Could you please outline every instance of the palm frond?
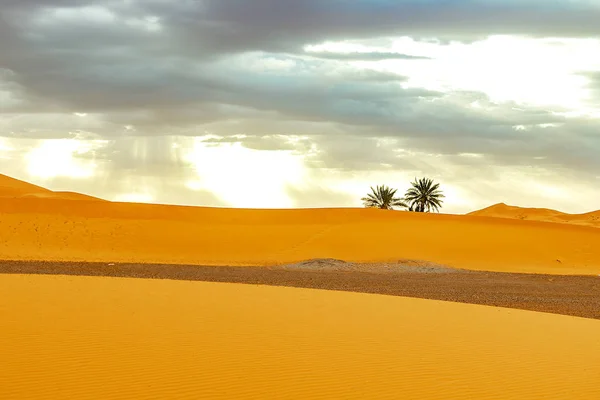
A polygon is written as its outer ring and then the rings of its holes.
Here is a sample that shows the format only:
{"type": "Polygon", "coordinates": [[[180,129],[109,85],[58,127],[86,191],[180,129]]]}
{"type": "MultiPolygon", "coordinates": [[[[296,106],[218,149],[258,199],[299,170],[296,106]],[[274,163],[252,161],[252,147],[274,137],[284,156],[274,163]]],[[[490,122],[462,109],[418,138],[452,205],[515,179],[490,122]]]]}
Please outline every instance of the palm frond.
{"type": "Polygon", "coordinates": [[[409,205],[409,210],[419,212],[429,212],[434,211],[438,212],[442,206],[444,195],[441,190],[439,183],[434,183],[433,179],[426,178],[416,179],[411,184],[412,187],[408,189],[405,195],[405,199],[409,205]]]}
{"type": "Polygon", "coordinates": [[[402,198],[395,197],[397,189],[393,189],[383,185],[375,187],[376,188],[371,187],[371,193],[361,199],[365,207],[369,208],[392,209],[396,207],[402,207],[406,209],[407,205],[402,198]]]}

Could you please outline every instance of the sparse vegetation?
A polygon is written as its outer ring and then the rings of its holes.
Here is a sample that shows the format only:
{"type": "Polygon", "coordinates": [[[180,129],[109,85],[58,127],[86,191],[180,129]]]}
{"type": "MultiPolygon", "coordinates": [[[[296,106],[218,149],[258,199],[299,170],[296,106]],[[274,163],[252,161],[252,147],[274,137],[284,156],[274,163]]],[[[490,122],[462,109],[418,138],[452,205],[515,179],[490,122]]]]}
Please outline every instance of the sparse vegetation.
{"type": "Polygon", "coordinates": [[[395,197],[397,189],[393,189],[388,187],[384,185],[382,185],[375,188],[371,187],[371,192],[365,197],[361,199],[365,207],[370,208],[375,208],[386,209],[390,210],[397,207],[402,208],[407,208],[407,205],[402,198],[395,197]]]}
{"type": "Polygon", "coordinates": [[[414,212],[429,212],[433,211],[438,212],[442,206],[444,195],[440,188],[440,184],[428,178],[415,179],[410,186],[403,198],[396,197],[397,189],[393,189],[383,185],[375,188],[371,187],[371,192],[365,197],[361,199],[365,207],[385,209],[404,208],[414,212]]]}
{"type": "Polygon", "coordinates": [[[439,187],[439,183],[435,183],[432,179],[427,178],[415,179],[415,181],[411,183],[412,187],[406,191],[404,199],[409,205],[409,210],[417,212],[429,212],[434,211],[439,212],[439,210],[442,206],[444,196],[439,187]]]}

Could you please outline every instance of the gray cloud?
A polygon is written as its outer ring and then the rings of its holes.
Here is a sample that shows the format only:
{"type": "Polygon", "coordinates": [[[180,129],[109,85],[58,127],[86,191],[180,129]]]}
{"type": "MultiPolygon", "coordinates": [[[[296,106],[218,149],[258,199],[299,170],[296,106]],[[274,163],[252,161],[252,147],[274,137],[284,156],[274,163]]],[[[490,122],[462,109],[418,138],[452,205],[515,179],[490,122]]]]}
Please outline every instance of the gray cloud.
{"type": "MultiPolygon", "coordinates": [[[[441,33],[457,34],[463,32],[484,34],[495,33],[591,36],[598,33],[597,18],[600,7],[589,1],[556,1],[518,0],[419,1],[415,0],[381,1],[354,0],[345,2],[310,0],[301,1],[257,0],[250,3],[242,0],[213,0],[180,2],[176,5],[169,1],[155,0],[125,2],[106,0],[103,4],[130,15],[142,13],[166,16],[166,21],[176,26],[186,27],[194,22],[199,31],[212,29],[220,39],[235,38],[235,43],[260,39],[266,41],[283,39],[267,32],[282,32],[293,38],[299,35],[348,38],[359,34],[367,37],[403,34],[437,36],[441,33]],[[541,12],[545,18],[539,18],[541,12]]],[[[88,5],[96,3],[86,0],[3,0],[3,7],[9,10],[45,7],[67,7],[88,5]]]]}
{"type": "MultiPolygon", "coordinates": [[[[248,148],[267,150],[284,149],[307,155],[309,166],[348,171],[372,170],[439,171],[438,156],[457,167],[443,171],[457,182],[469,172],[483,171],[486,163],[497,167],[539,165],[567,175],[576,170],[589,178],[600,175],[600,127],[597,119],[560,117],[554,110],[494,103],[481,93],[457,91],[446,93],[406,87],[407,78],[396,74],[360,70],[352,67],[352,61],[428,62],[426,57],[386,51],[348,54],[306,52],[302,46],[330,40],[360,39],[380,44],[389,36],[406,35],[428,41],[473,40],[492,34],[520,34],[541,37],[594,37],[600,35],[600,7],[584,1],[506,1],[320,1],[242,0],[173,1],[4,0],[0,9],[0,136],[15,138],[53,138],[108,139],[106,146],[91,155],[102,166],[109,193],[116,193],[129,185],[118,173],[136,174],[157,185],[154,176],[180,185],[195,174],[171,145],[173,136],[219,135],[212,143],[240,142],[248,148]],[[461,157],[461,153],[482,154],[482,159],[461,157]],[[288,139],[291,135],[305,137],[294,142],[288,139]],[[481,108],[469,106],[477,100],[481,108]],[[408,149],[422,156],[407,154],[408,149]],[[88,113],[83,118],[73,113],[88,113]]],[[[301,206],[306,204],[306,193],[339,200],[343,194],[326,192],[317,186],[288,189],[301,206]]],[[[192,192],[165,186],[157,196],[168,202],[192,192]]],[[[600,74],[589,74],[593,99],[600,99],[600,74]]],[[[208,194],[197,194],[211,204],[220,202],[208,194]]]]}
{"type": "Polygon", "coordinates": [[[470,34],[487,34],[494,33],[589,36],[598,34],[599,28],[596,22],[600,12],[599,7],[589,2],[574,2],[544,1],[543,6],[544,18],[540,18],[540,1],[417,1],[413,0],[372,2],[364,0],[341,2],[311,0],[300,2],[269,0],[261,0],[250,3],[240,0],[222,1],[206,1],[205,15],[231,26],[241,26],[234,32],[243,33],[247,37],[254,33],[258,39],[268,32],[279,31],[295,38],[303,35],[314,40],[322,38],[345,38],[361,36],[367,37],[405,34],[435,36],[470,34]],[[261,27],[257,32],[247,27],[261,27]]]}
{"type": "Polygon", "coordinates": [[[597,73],[591,73],[586,75],[590,78],[590,83],[589,88],[593,104],[597,104],[600,100],[600,72],[595,72],[597,73]]]}

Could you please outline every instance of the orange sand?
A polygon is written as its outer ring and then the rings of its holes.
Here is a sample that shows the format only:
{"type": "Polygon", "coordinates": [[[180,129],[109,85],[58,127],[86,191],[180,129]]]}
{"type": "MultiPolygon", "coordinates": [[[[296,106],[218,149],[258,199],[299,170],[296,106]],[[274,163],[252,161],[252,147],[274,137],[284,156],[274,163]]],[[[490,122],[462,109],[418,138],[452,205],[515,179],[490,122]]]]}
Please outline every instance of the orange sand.
{"type": "Polygon", "coordinates": [[[41,193],[30,193],[19,196],[19,198],[31,198],[52,199],[75,200],[83,200],[106,201],[95,197],[73,192],[62,191],[64,192],[57,191],[59,192],[41,193]]]}
{"type": "Polygon", "coordinates": [[[63,399],[305,399],[543,399],[600,399],[600,321],[580,318],[464,304],[386,296],[301,289],[195,282],[52,276],[0,275],[0,354],[0,399],[63,399]]]}
{"type": "Polygon", "coordinates": [[[262,210],[188,207],[84,200],[73,201],[58,197],[44,197],[45,190],[31,185],[30,192],[40,196],[26,197],[27,183],[0,177],[0,191],[5,190],[5,196],[0,198],[0,259],[198,264],[211,265],[269,265],[294,262],[314,258],[335,258],[357,262],[383,262],[401,259],[425,260],[456,267],[481,270],[567,274],[600,274],[600,229],[587,226],[473,216],[397,212],[369,209],[320,209],[262,210]],[[19,197],[11,197],[8,193],[19,193],[19,197]]]}

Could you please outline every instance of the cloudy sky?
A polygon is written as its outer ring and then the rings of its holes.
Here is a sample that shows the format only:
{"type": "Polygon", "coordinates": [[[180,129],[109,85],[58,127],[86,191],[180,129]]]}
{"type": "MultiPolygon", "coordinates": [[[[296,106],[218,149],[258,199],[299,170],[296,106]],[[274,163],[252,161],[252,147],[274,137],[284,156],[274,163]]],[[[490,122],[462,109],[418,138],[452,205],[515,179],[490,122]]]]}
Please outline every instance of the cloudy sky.
{"type": "Polygon", "coordinates": [[[444,211],[460,213],[500,202],[524,206],[551,207],[574,213],[600,208],[600,0],[71,0],[0,0],[0,172],[57,190],[73,190],[113,200],[242,207],[306,207],[357,206],[370,185],[387,184],[403,192],[414,177],[428,176],[440,182],[447,196],[444,211]]]}

